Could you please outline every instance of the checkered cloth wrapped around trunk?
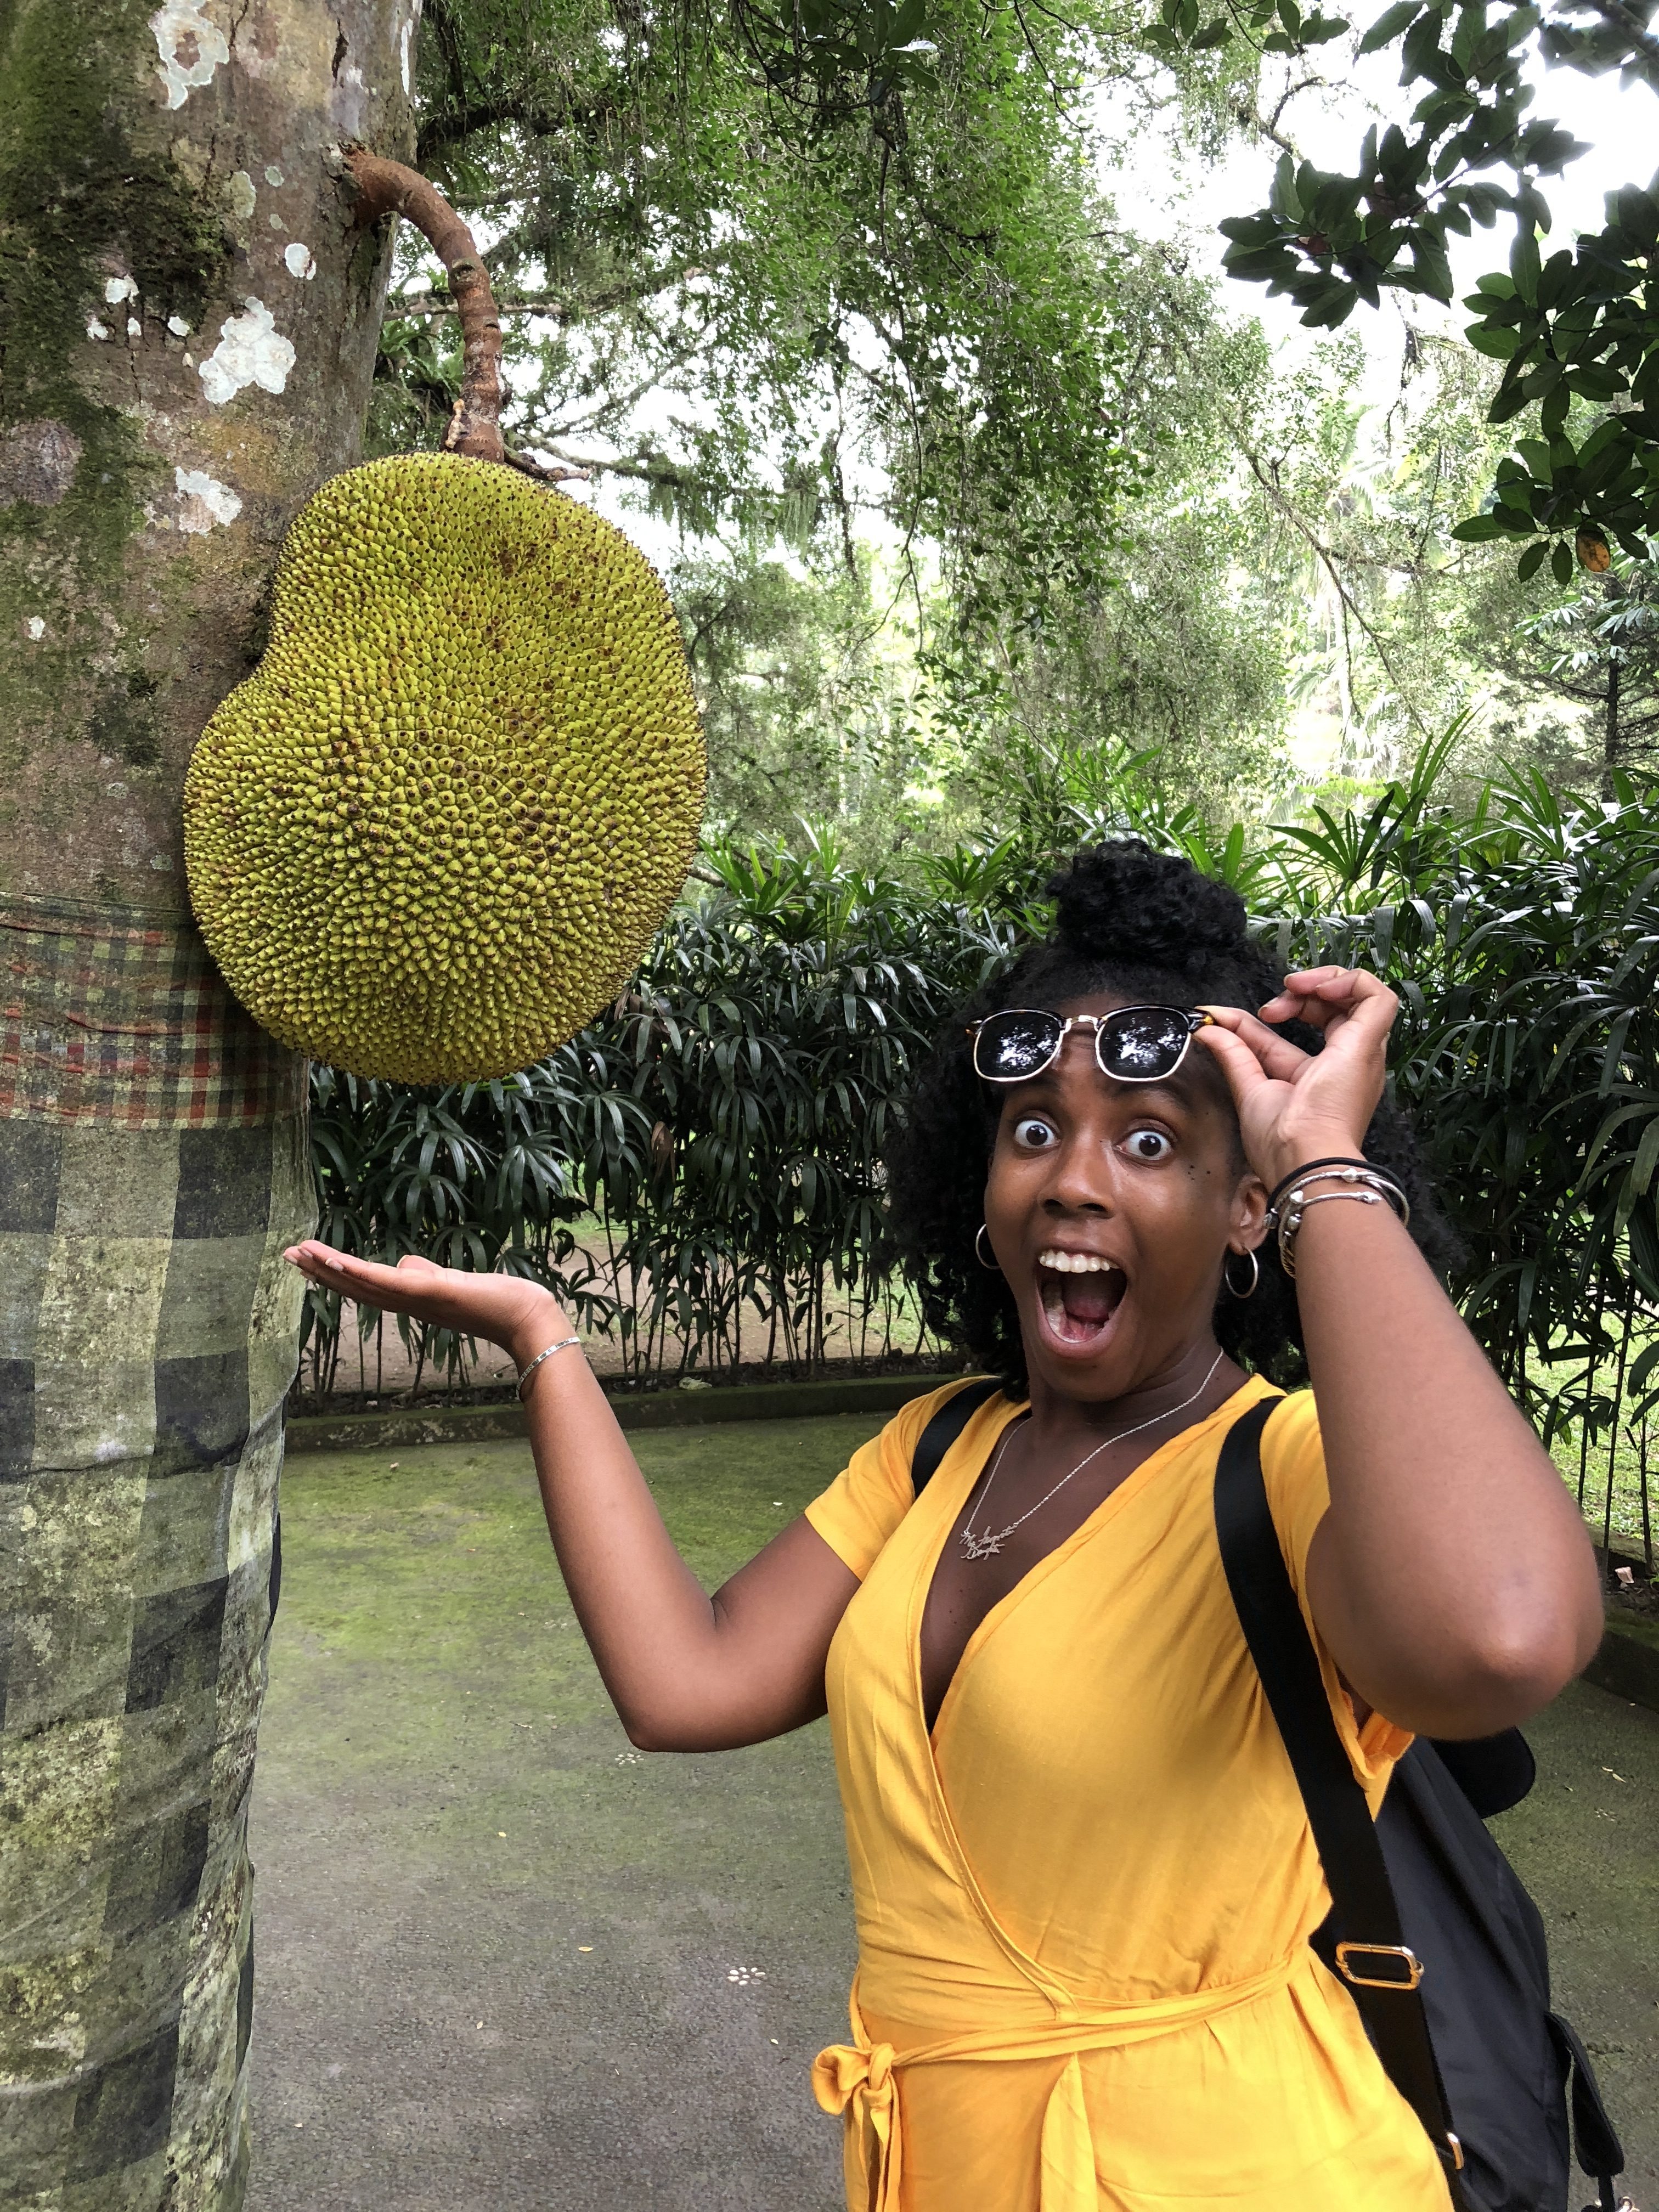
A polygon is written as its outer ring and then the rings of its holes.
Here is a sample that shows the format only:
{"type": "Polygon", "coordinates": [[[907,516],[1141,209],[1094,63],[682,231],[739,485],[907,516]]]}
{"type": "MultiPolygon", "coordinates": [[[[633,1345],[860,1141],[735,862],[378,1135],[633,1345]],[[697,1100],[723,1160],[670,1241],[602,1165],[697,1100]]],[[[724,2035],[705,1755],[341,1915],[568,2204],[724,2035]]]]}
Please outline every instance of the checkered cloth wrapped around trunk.
{"type": "Polygon", "coordinates": [[[228,996],[187,923],[34,902],[0,905],[0,2204],[88,2212],[234,2212],[246,2170],[246,2056],[252,1990],[246,1807],[277,1572],[276,1508],[283,1398],[295,1370],[301,1284],[279,1255],[313,1220],[301,1063],[263,1036],[228,996]]]}

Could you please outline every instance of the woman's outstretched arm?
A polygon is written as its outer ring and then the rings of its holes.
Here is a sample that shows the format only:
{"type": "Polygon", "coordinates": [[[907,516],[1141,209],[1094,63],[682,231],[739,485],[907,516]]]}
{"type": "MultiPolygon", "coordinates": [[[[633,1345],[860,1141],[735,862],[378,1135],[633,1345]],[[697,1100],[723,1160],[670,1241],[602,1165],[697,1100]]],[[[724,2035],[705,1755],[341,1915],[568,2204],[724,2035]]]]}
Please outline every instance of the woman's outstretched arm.
{"type": "MultiPolygon", "coordinates": [[[[858,1581],[804,1518],[794,1521],[710,1599],[678,1553],[605,1395],[579,1349],[544,1359],[525,1390],[531,1441],[550,1531],[577,1616],[629,1739],[645,1750],[722,1749],[768,1739],[809,1722],[824,1711],[824,1671],[829,1644],[858,1581]]],[[[381,1267],[309,1241],[288,1254],[311,1279],[343,1296],[497,1342],[522,1370],[546,1347],[574,1332],[550,1293],[518,1278],[447,1270],[418,1258],[381,1267]]]]}
{"type": "MultiPolygon", "coordinates": [[[[1588,1533],[1559,1473],[1391,1208],[1338,1201],[1307,1206],[1296,1242],[1297,1289],[1332,1499],[1308,1553],[1308,1598],[1322,1633],[1353,1692],[1401,1726],[1428,1735],[1476,1737],[1517,1723],[1546,1705],[1593,1656],[1603,1629],[1600,1582],[1588,1533]]],[[[1325,1050],[1310,1057],[1245,1013],[1214,1007],[1218,1028],[1200,1032],[1227,1070],[1250,1164],[1271,1188],[1297,1167],[1327,1156],[1358,1157],[1383,1085],[1386,1042],[1398,1002],[1376,977],[1333,967],[1293,975],[1263,1016],[1311,1021],[1325,1031],[1325,1050]]]]}

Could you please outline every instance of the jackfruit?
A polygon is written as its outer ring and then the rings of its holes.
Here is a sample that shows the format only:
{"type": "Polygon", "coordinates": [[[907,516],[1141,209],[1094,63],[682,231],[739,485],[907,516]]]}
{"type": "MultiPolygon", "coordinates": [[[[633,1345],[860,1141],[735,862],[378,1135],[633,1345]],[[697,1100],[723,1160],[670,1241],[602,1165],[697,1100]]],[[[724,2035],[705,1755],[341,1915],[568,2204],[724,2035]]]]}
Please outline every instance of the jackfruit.
{"type": "Polygon", "coordinates": [[[447,454],[416,453],[370,462],[327,482],[295,519],[277,567],[269,643],[258,670],[216,710],[191,758],[185,788],[185,853],[193,910],[227,983],[258,1023],[290,1047],[351,1073],[416,1084],[487,1079],[529,1066],[583,1026],[630,976],[687,876],[701,824],[707,762],[685,656],[663,586],[636,547],[581,503],[508,467],[447,454]]]}

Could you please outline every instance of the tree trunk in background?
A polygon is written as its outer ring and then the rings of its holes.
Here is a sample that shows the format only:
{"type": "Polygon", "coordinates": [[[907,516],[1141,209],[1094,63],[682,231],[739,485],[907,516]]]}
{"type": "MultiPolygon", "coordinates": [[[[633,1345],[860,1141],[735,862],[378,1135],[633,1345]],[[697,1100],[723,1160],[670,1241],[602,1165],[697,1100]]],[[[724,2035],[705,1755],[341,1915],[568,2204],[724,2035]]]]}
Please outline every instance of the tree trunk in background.
{"type": "Polygon", "coordinates": [[[301,1289],[278,1255],[311,1217],[301,1063],[258,1032],[225,994],[188,919],[178,815],[185,763],[208,714],[257,659],[272,562],[289,520],[320,481],[357,457],[383,298],[385,238],[356,233],[337,175],[343,142],[406,155],[414,0],[14,0],[0,9],[0,2203],[73,2212],[234,2212],[246,2176],[246,2061],[252,1989],[246,1814],[276,1577],[275,1498],[301,1289]]]}
{"type": "Polygon", "coordinates": [[[1605,794],[1611,795],[1613,775],[1620,765],[1621,662],[1619,648],[1614,645],[1609,651],[1604,731],[1603,787],[1605,794]]]}

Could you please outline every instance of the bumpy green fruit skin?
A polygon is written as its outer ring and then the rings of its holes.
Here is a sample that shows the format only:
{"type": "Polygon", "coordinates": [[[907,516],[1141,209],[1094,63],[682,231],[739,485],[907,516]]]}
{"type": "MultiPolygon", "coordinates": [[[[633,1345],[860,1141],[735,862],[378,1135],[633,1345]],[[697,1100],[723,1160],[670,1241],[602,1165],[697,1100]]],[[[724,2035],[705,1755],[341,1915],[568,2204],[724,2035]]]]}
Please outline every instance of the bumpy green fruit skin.
{"type": "Polygon", "coordinates": [[[289,1046],[355,1073],[418,1084],[483,1079],[530,1066],[580,1029],[630,975],[686,877],[702,822],[707,760],[681,639],[659,579],[624,535],[577,501],[504,466],[424,453],[374,461],[326,483],[294,521],[276,572],[270,642],[258,671],[219,707],[196,747],[185,780],[185,846],[192,907],[225,981],[257,1020],[289,1046]]]}

